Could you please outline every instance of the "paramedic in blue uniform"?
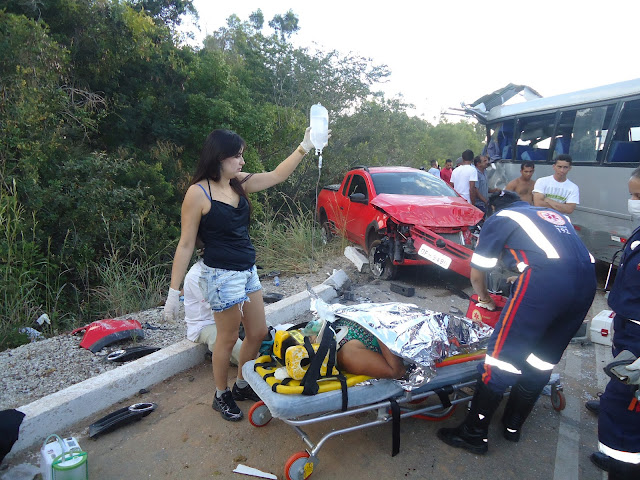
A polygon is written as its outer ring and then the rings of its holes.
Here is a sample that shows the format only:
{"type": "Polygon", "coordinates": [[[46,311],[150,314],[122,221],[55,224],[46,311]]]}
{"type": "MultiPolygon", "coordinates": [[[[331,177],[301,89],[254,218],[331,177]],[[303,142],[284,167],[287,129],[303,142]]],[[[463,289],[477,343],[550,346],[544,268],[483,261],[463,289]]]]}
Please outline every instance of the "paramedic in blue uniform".
{"type": "MultiPolygon", "coordinates": [[[[634,387],[612,379],[600,399],[600,410],[598,424],[599,453],[592,454],[592,459],[596,465],[609,470],[609,480],[640,479],[640,403],[635,399],[634,387]]],[[[623,251],[614,284],[609,294],[608,304],[615,313],[612,352],[615,358],[622,350],[630,350],[635,356],[640,357],[640,227],[637,227],[628,240],[623,251]]],[[[631,196],[628,202],[628,209],[637,225],[640,220],[640,167],[633,172],[628,184],[629,192],[631,196]]],[[[633,364],[634,369],[640,369],[640,359],[633,364]]]]}
{"type": "Polygon", "coordinates": [[[486,288],[486,272],[492,270],[501,260],[506,268],[518,274],[509,297],[489,342],[484,363],[479,366],[481,373],[468,415],[464,422],[456,428],[443,428],[438,431],[439,438],[449,445],[466,449],[477,454],[487,453],[489,423],[507,388],[512,386],[502,420],[504,427],[503,434],[506,439],[515,442],[519,441],[521,428],[564,351],[583,321],[592,303],[596,288],[595,261],[580,239],[566,216],[549,208],[535,207],[521,200],[515,192],[504,191],[491,195],[496,211],[483,225],[471,262],[471,283],[479,299],[479,306],[494,310],[495,305],[486,288]]]}

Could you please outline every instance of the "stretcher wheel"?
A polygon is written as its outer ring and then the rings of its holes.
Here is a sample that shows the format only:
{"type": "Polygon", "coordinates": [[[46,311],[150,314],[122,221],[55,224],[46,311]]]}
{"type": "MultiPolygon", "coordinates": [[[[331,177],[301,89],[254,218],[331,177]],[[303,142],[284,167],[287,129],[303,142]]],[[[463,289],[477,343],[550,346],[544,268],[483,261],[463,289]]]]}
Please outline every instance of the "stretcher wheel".
{"type": "Polygon", "coordinates": [[[559,412],[565,409],[566,405],[566,400],[564,395],[562,391],[552,389],[551,399],[551,403],[554,410],[559,412]]]}
{"type": "Polygon", "coordinates": [[[300,451],[292,455],[285,464],[285,476],[286,480],[304,480],[310,477],[313,472],[314,462],[309,460],[310,454],[305,451],[300,451]]]}
{"type": "Polygon", "coordinates": [[[272,420],[272,416],[269,409],[263,401],[258,401],[251,407],[248,413],[249,421],[253,426],[257,427],[261,427],[265,426],[272,420]]]}

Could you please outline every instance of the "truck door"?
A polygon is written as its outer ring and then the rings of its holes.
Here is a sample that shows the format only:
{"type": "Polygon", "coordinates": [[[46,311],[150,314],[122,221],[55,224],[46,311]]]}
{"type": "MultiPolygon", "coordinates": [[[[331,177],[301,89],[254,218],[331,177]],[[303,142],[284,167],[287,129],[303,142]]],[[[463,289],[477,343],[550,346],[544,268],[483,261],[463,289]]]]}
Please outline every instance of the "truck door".
{"type": "Polygon", "coordinates": [[[346,223],[347,238],[352,241],[364,247],[365,245],[365,230],[370,220],[368,211],[370,208],[368,203],[371,195],[364,177],[358,174],[354,174],[348,187],[347,194],[347,198],[345,203],[344,212],[346,223]],[[364,196],[354,200],[351,196],[354,194],[361,194],[364,196]]]}

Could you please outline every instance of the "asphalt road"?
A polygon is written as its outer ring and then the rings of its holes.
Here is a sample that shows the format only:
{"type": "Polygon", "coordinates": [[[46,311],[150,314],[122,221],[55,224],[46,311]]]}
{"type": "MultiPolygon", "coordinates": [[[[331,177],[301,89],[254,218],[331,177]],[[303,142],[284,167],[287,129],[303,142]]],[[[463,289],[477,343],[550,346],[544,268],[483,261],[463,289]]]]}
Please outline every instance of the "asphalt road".
{"type": "MultiPolygon", "coordinates": [[[[584,408],[584,401],[595,398],[607,382],[601,368],[610,358],[610,348],[589,343],[572,343],[556,369],[564,389],[566,408],[559,412],[553,410],[549,396],[542,396],[524,427],[521,442],[514,444],[503,439],[499,430],[502,405],[494,417],[490,432],[488,455],[478,456],[447,446],[437,439],[436,430],[442,426],[456,425],[465,417],[466,409],[462,404],[450,419],[434,422],[411,418],[402,421],[400,454],[391,457],[391,424],[386,424],[330,438],[318,452],[319,460],[311,479],[448,479],[599,480],[606,478],[588,459],[597,446],[597,418],[584,408]]],[[[87,424],[79,425],[72,432],[89,455],[89,470],[91,479],[235,479],[250,478],[231,472],[240,463],[285,478],[284,465],[290,457],[306,447],[291,427],[276,418],[262,428],[253,427],[246,419],[238,423],[225,422],[211,407],[213,388],[210,362],[201,365],[157,385],[148,392],[98,415],[96,419],[128,404],[144,401],[158,403],[158,409],[140,421],[93,440],[87,437],[87,424]]],[[[391,292],[390,282],[373,280],[369,275],[350,272],[356,304],[365,299],[377,302],[395,301],[412,303],[435,310],[448,311],[453,306],[466,313],[468,302],[452,292],[458,289],[471,293],[467,280],[433,266],[403,269],[396,281],[415,288],[416,294],[410,298],[391,292]]],[[[335,428],[358,424],[376,417],[374,412],[365,412],[350,418],[315,424],[304,428],[314,442],[335,428]]],[[[603,293],[599,292],[589,315],[593,316],[607,307],[603,293]]],[[[251,404],[243,401],[241,405],[246,414],[251,404]]],[[[234,378],[236,370],[231,368],[229,375],[234,378]]]]}

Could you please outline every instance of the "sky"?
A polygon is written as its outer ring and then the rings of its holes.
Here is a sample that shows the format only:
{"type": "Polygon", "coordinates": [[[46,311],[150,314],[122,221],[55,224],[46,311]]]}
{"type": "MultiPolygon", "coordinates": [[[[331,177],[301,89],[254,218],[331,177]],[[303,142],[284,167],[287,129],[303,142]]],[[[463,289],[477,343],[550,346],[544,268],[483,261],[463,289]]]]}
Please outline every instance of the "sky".
{"type": "Polygon", "coordinates": [[[260,7],[265,17],[265,33],[272,33],[267,22],[277,14],[284,14],[290,9],[298,16],[300,31],[291,38],[294,45],[327,51],[336,50],[343,54],[355,53],[368,58],[375,64],[386,64],[392,72],[387,84],[373,86],[374,90],[382,90],[388,98],[401,96],[405,102],[416,105],[409,113],[434,123],[443,110],[473,101],[510,83],[528,85],[545,97],[585,89],[640,77],[640,62],[637,57],[638,32],[637,21],[640,16],[640,0],[611,0],[604,2],[589,0],[539,0],[535,2],[520,2],[516,0],[493,0],[486,2],[469,0],[376,2],[356,0],[295,1],[291,0],[236,0],[224,3],[213,0],[193,0],[200,17],[200,31],[190,27],[199,39],[226,25],[226,19],[233,13],[243,20],[260,7]]]}

